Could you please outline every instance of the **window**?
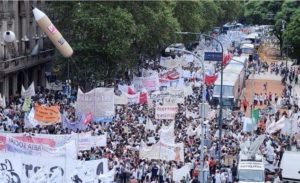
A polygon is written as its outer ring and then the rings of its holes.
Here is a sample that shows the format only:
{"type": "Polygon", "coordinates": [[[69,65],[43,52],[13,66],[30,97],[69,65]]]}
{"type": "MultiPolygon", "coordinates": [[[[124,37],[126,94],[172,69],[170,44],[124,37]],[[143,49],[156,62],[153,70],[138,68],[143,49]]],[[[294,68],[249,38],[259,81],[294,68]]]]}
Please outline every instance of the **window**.
{"type": "Polygon", "coordinates": [[[239,181],[246,182],[264,182],[264,171],[262,170],[249,170],[243,169],[245,170],[239,170],[239,181]]]}
{"type": "MultiPolygon", "coordinates": [[[[234,87],[230,86],[223,85],[223,97],[232,97],[233,95],[233,88],[234,87]]],[[[221,87],[220,85],[216,85],[215,87],[214,85],[214,89],[213,94],[219,96],[220,94],[221,87]]]]}

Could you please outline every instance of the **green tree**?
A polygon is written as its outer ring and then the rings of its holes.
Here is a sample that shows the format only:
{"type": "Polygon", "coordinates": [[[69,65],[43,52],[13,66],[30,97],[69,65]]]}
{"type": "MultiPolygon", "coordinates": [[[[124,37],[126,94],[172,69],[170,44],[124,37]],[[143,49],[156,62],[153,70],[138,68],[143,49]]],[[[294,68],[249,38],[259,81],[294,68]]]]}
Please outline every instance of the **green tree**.
{"type": "Polygon", "coordinates": [[[287,43],[284,39],[283,35],[285,30],[284,29],[286,25],[290,22],[290,19],[295,11],[299,8],[300,4],[300,2],[294,0],[290,0],[288,1],[284,1],[279,12],[278,10],[275,16],[273,30],[273,34],[278,38],[280,46],[281,54],[282,57],[283,50],[285,49],[284,41],[285,42],[287,43]]]}
{"type": "Polygon", "coordinates": [[[292,58],[296,58],[298,61],[299,63],[300,57],[300,9],[297,9],[293,14],[290,19],[290,21],[287,26],[286,30],[285,30],[283,35],[286,41],[290,42],[289,43],[293,48],[293,50],[290,55],[291,55],[292,58]]]}

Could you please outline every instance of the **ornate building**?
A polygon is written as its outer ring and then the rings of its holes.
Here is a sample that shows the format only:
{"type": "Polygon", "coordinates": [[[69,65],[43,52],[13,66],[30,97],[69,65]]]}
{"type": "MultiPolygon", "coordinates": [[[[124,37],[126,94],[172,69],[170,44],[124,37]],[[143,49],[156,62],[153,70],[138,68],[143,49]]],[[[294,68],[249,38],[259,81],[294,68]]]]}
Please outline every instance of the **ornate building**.
{"type": "Polygon", "coordinates": [[[31,6],[35,6],[44,11],[46,7],[46,2],[39,0],[30,1],[24,0],[15,1],[9,0],[0,0],[0,40],[1,44],[0,49],[0,93],[8,99],[20,93],[22,84],[26,89],[33,80],[35,84],[35,87],[40,86],[45,86],[46,80],[46,72],[50,66],[50,62],[52,61],[54,54],[54,50],[52,44],[45,34],[41,30],[36,23],[33,16],[31,6]],[[10,44],[4,41],[3,35],[7,31],[11,31],[15,33],[15,41],[10,44]]]}

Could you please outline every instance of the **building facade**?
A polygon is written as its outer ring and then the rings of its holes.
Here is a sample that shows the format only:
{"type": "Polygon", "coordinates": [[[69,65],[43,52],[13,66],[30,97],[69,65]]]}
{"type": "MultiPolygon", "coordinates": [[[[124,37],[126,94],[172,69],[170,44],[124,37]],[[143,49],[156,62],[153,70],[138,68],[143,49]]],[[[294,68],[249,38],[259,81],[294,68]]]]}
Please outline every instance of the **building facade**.
{"type": "Polygon", "coordinates": [[[32,1],[24,0],[15,1],[9,0],[0,0],[0,40],[1,44],[0,49],[0,93],[8,100],[12,97],[20,94],[22,85],[26,88],[34,81],[35,87],[41,86],[45,86],[46,82],[46,72],[54,57],[54,50],[50,41],[37,25],[33,16],[31,7],[34,6],[44,11],[46,7],[46,1],[36,0],[32,1]],[[15,41],[10,44],[6,43],[3,38],[3,34],[7,31],[11,31],[15,33],[15,41]]]}

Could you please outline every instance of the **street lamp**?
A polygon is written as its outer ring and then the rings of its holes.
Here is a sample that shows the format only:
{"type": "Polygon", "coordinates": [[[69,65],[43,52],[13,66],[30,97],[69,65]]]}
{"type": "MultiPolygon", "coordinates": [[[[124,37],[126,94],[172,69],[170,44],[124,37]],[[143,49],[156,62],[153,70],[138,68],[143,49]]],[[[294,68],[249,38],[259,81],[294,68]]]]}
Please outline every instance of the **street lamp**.
{"type": "MultiPolygon", "coordinates": [[[[202,121],[201,124],[202,125],[201,132],[201,146],[200,165],[201,169],[200,170],[200,180],[204,180],[204,172],[203,170],[204,164],[203,160],[204,162],[204,136],[205,138],[204,131],[204,119],[205,113],[204,115],[205,96],[206,86],[204,83],[205,73],[205,69],[204,64],[201,58],[197,55],[192,52],[188,51],[189,50],[180,49],[172,47],[168,47],[165,51],[167,53],[174,52],[176,51],[185,53],[193,55],[201,64],[202,68],[202,76],[203,80],[202,97],[201,116],[202,121]]],[[[199,109],[200,111],[200,107],[199,105],[199,109]]],[[[200,112],[199,113],[200,115],[200,112]]]]}
{"type": "MultiPolygon", "coordinates": [[[[222,127],[222,118],[223,100],[223,67],[221,62],[221,81],[220,94],[220,103],[219,101],[220,106],[219,117],[218,121],[219,131],[219,139],[218,150],[218,154],[219,164],[221,161],[221,145],[222,127]]],[[[176,34],[191,35],[198,35],[215,40],[221,47],[221,51],[222,57],[221,61],[222,63],[223,61],[223,56],[224,52],[223,45],[219,40],[209,35],[201,33],[187,32],[175,32],[176,34]]],[[[203,171],[203,164],[201,168],[203,171]]],[[[204,80],[204,77],[203,78],[204,80]]],[[[202,175],[203,177],[203,174],[202,175]]]]}

